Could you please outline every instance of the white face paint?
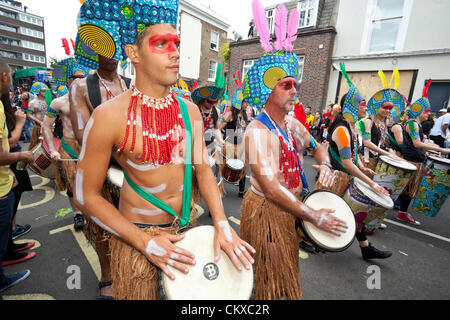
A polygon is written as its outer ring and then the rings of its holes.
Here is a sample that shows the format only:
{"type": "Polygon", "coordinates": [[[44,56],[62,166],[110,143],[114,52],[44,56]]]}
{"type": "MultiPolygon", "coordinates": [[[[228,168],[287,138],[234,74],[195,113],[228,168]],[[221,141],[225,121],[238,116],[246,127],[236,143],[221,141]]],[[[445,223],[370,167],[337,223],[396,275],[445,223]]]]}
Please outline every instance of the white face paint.
{"type": "Polygon", "coordinates": [[[284,193],[285,193],[288,198],[293,202],[296,202],[297,200],[295,196],[287,189],[283,186],[280,186],[280,190],[284,193]]]}
{"type": "Polygon", "coordinates": [[[84,205],[83,185],[83,170],[81,169],[77,169],[76,174],[76,198],[78,202],[82,205],[84,205]]]}
{"type": "Polygon", "coordinates": [[[229,225],[228,221],[219,221],[218,223],[219,227],[223,230],[227,241],[231,243],[233,240],[231,229],[230,225],[229,225]]]}
{"type": "Polygon", "coordinates": [[[80,112],[77,112],[77,116],[78,130],[83,130],[85,126],[84,121],[83,122],[82,116],[80,112]]]}
{"type": "Polygon", "coordinates": [[[78,87],[76,83],[73,83],[71,90],[72,90],[71,93],[72,93],[71,95],[73,103],[76,105],[78,104],[77,101],[76,96],[76,92],[78,87]]]}
{"type": "Polygon", "coordinates": [[[159,256],[159,257],[163,256],[168,253],[167,252],[165,249],[159,246],[158,245],[154,240],[150,240],[146,248],[146,252],[148,255],[152,255],[159,256]]]}
{"type": "Polygon", "coordinates": [[[133,208],[132,211],[133,213],[145,216],[156,216],[163,213],[163,211],[158,209],[156,210],[147,210],[143,209],[133,208]]]}
{"type": "Polygon", "coordinates": [[[82,149],[80,153],[80,161],[82,161],[85,155],[86,149],[86,145],[88,137],[94,123],[94,119],[91,117],[88,122],[85,129],[83,137],[82,148],[82,149]]]}
{"type": "Polygon", "coordinates": [[[131,166],[133,168],[139,171],[144,172],[158,169],[161,167],[153,164],[145,165],[138,165],[134,163],[129,159],[127,160],[127,164],[131,166]]]}
{"type": "Polygon", "coordinates": [[[162,185],[152,188],[143,187],[141,188],[151,194],[155,194],[160,193],[166,190],[167,186],[166,184],[162,184],[162,185]]]}
{"type": "Polygon", "coordinates": [[[111,233],[120,238],[119,234],[108,227],[104,224],[97,218],[93,216],[91,216],[92,221],[93,221],[99,226],[103,229],[111,233]]]}

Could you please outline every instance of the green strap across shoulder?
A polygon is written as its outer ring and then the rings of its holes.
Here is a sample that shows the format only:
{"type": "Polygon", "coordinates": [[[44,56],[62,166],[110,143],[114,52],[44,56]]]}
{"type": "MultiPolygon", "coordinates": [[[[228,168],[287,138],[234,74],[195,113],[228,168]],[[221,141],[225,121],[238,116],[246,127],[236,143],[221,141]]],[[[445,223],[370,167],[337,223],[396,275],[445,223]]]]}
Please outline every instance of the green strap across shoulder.
{"type": "Polygon", "coordinates": [[[124,175],[127,182],[137,194],[158,208],[170,214],[179,219],[180,223],[180,227],[184,227],[190,222],[191,206],[192,173],[192,149],[193,143],[192,130],[188,111],[186,105],[182,99],[177,98],[178,100],[186,131],[186,158],[185,171],[183,195],[182,212],[182,217],[180,218],[169,205],[152,195],[138,186],[132,181],[123,169],[124,175]]]}
{"type": "Polygon", "coordinates": [[[67,153],[73,160],[78,161],[78,156],[77,154],[69,144],[67,144],[64,138],[64,136],[61,140],[61,144],[63,148],[67,153]]]}

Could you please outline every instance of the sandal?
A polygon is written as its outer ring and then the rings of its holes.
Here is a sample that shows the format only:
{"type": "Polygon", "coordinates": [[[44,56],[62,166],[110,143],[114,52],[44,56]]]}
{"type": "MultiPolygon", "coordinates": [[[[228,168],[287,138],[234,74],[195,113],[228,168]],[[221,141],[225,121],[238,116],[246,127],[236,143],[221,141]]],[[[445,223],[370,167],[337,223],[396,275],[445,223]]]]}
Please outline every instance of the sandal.
{"type": "Polygon", "coordinates": [[[114,300],[114,297],[110,296],[106,296],[101,294],[101,289],[105,287],[111,286],[112,284],[112,280],[104,282],[99,282],[98,286],[99,290],[98,297],[97,295],[97,300],[114,300]]]}

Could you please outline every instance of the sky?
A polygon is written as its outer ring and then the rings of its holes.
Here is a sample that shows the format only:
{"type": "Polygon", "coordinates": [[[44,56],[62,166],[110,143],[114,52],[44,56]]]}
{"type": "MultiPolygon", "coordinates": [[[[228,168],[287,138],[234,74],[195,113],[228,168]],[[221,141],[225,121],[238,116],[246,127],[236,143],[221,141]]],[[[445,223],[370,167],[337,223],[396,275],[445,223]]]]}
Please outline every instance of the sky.
{"type": "MultiPolygon", "coordinates": [[[[50,57],[55,57],[59,60],[67,58],[62,43],[61,39],[64,38],[75,40],[77,30],[76,27],[76,20],[81,4],[78,0],[19,0],[23,5],[28,7],[27,11],[45,18],[45,30],[47,57],[47,62],[50,57]]],[[[186,0],[189,2],[206,6],[224,17],[230,26],[229,35],[231,38],[231,32],[235,31],[240,34],[246,39],[249,21],[252,19],[251,0],[186,0]]],[[[262,4],[266,6],[287,2],[287,0],[261,0],[262,4]]]]}

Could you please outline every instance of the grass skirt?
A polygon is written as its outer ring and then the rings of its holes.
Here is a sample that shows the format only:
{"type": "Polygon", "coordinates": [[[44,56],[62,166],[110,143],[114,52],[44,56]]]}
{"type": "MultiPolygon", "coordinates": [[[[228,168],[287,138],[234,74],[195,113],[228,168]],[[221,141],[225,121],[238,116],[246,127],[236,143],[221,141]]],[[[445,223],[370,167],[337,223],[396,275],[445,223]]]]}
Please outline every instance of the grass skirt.
{"type": "Polygon", "coordinates": [[[317,181],[314,190],[329,190],[334,192],[339,196],[342,198],[348,188],[351,181],[351,176],[342,171],[336,170],[332,170],[332,174],[333,174],[335,178],[334,183],[331,187],[325,187],[321,184],[317,181]]]}
{"type": "MultiPolygon", "coordinates": [[[[60,161],[57,163],[56,178],[56,185],[59,191],[69,190],[73,192],[75,189],[75,180],[77,164],[75,161],[60,161]]],[[[79,155],[81,148],[78,143],[76,139],[63,138],[67,144],[79,155]]],[[[67,152],[66,152],[61,143],[59,150],[62,159],[72,159],[67,152]]]]}
{"type": "Polygon", "coordinates": [[[299,241],[295,227],[295,222],[296,218],[292,215],[284,211],[272,202],[258,195],[249,189],[244,198],[242,206],[242,212],[240,228],[240,237],[252,245],[256,252],[254,256],[255,262],[254,266],[256,277],[255,293],[254,300],[274,300],[278,299],[299,300],[302,296],[302,288],[299,282],[299,241]]]}

